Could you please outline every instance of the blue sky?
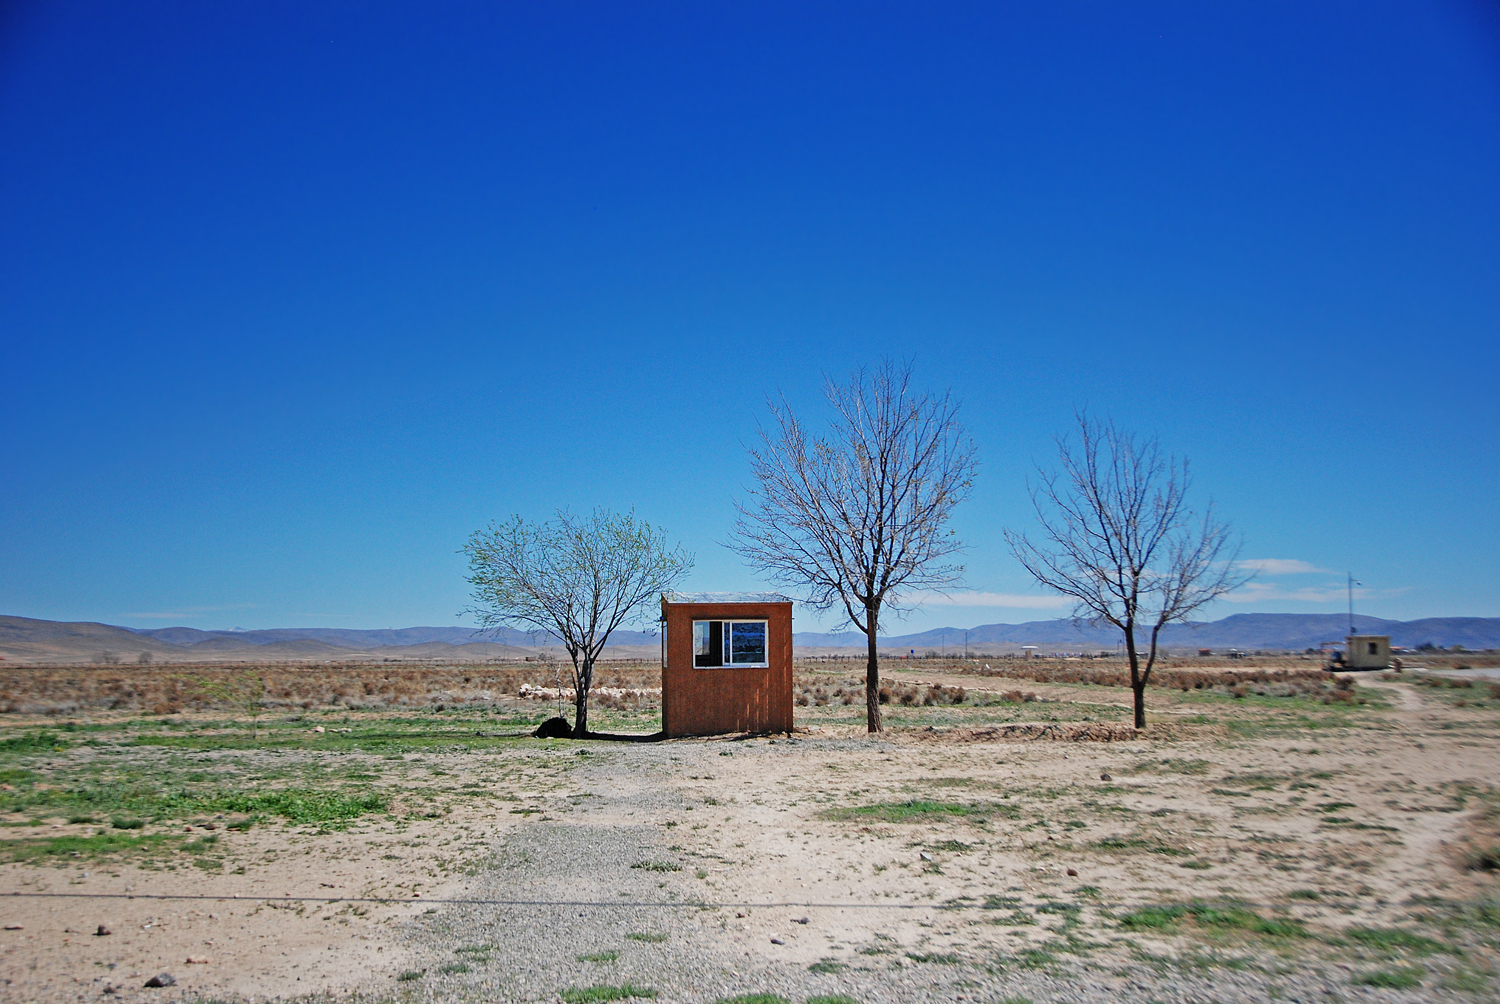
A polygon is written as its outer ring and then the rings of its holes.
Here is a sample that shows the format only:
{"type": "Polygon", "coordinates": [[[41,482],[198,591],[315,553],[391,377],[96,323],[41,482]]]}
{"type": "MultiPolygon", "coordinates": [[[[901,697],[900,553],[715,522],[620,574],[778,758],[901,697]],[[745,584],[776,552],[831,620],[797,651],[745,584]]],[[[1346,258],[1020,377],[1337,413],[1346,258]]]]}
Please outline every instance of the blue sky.
{"type": "Polygon", "coordinates": [[[378,627],[453,623],[467,601],[461,545],[491,517],[631,505],[698,554],[691,589],[754,588],[753,575],[721,544],[748,474],[743,450],[776,392],[816,420],[822,378],[889,355],[913,359],[921,385],[958,394],[984,467],[954,526],[970,546],[966,594],[916,611],[898,631],[1059,615],[1005,551],[1000,530],[1032,524],[1023,479],[1083,405],[1191,457],[1201,499],[1212,497],[1263,566],[1254,587],[1211,611],[1341,611],[1345,569],[1363,581],[1358,612],[1394,617],[1500,614],[1500,426],[1494,389],[1500,336],[1500,26],[1484,6],[1459,3],[335,4],[257,2],[7,5],[0,17],[0,338],[7,364],[0,402],[0,613],[140,625],[378,627]]]}

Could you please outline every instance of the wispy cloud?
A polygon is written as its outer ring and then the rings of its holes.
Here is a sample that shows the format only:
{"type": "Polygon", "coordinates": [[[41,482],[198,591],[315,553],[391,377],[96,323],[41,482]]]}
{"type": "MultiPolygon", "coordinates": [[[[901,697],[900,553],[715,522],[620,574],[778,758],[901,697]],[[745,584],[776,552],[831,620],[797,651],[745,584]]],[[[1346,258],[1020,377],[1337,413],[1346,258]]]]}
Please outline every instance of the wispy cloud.
{"type": "Polygon", "coordinates": [[[208,613],[214,613],[238,610],[256,609],[256,604],[247,603],[216,606],[191,607],[173,611],[141,612],[126,613],[118,616],[129,618],[158,619],[188,619],[208,613]]]}
{"type": "Polygon", "coordinates": [[[924,606],[989,607],[1048,610],[1062,609],[1071,606],[1073,601],[1062,596],[1041,596],[974,591],[966,591],[947,594],[928,592],[917,593],[905,598],[910,604],[924,606]]]}
{"type": "MultiPolygon", "coordinates": [[[[1232,603],[1255,603],[1267,601],[1287,601],[1317,603],[1342,602],[1348,598],[1347,585],[1335,584],[1288,589],[1271,583],[1251,582],[1239,590],[1223,597],[1224,601],[1232,603]]],[[[1379,599],[1400,596],[1409,593],[1411,586],[1385,589],[1356,588],[1353,596],[1358,599],[1379,599]]]]}
{"type": "Polygon", "coordinates": [[[1329,574],[1329,570],[1323,569],[1305,561],[1297,559],[1264,558],[1260,559],[1248,559],[1237,562],[1240,568],[1268,575],[1305,574],[1314,573],[1329,574]]]}

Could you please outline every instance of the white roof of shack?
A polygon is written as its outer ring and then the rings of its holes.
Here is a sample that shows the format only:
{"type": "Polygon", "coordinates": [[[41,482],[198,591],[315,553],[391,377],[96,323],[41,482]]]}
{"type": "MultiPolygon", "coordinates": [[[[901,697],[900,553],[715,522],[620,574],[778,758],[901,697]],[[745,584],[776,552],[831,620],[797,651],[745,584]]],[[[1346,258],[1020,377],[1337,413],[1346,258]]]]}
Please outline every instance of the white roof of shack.
{"type": "Polygon", "coordinates": [[[716,604],[739,603],[774,603],[793,602],[792,598],[777,593],[767,592],[683,592],[670,591],[662,595],[668,603],[716,604]]]}

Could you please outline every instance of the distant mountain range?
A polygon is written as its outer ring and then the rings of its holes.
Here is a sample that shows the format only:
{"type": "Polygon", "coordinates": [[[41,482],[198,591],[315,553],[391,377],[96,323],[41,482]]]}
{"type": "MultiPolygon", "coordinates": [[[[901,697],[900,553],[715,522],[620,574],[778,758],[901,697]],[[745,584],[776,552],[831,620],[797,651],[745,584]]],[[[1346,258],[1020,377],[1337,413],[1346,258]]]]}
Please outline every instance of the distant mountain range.
{"type": "MultiPolygon", "coordinates": [[[[332,628],[296,628],[247,631],[206,631],[185,627],[135,629],[90,622],[60,622],[0,615],[0,658],[13,663],[72,663],[98,661],[234,662],[331,661],[350,659],[519,660],[546,652],[555,656],[559,652],[555,639],[510,629],[482,633],[465,627],[420,627],[379,630],[351,630],[332,628]]],[[[659,638],[637,631],[617,631],[611,636],[608,656],[648,658],[659,652],[659,638]]]]}
{"type": "MultiPolygon", "coordinates": [[[[458,646],[479,643],[489,643],[520,647],[534,647],[547,644],[550,636],[540,632],[531,633],[508,628],[486,631],[468,627],[420,627],[366,630],[327,628],[295,628],[242,631],[204,631],[183,626],[155,629],[124,629],[137,635],[149,637],[175,645],[193,647],[217,640],[235,644],[260,646],[311,641],[348,649],[365,650],[436,643],[458,646]]],[[[610,636],[613,643],[625,645],[656,644],[656,636],[634,631],[618,630],[610,636]]]]}
{"type": "MultiPolygon", "coordinates": [[[[1349,620],[1345,614],[1267,614],[1235,614],[1219,620],[1195,625],[1169,625],[1162,632],[1163,643],[1171,649],[1226,648],[1295,651],[1318,647],[1326,641],[1341,641],[1348,632],[1349,620]]],[[[1031,644],[1049,650],[1091,650],[1112,647],[1122,639],[1119,630],[1108,626],[1096,627],[1063,619],[1012,624],[992,624],[969,628],[942,628],[881,639],[881,648],[901,650],[962,652],[966,641],[971,651],[1007,651],[1031,644]]],[[[1404,622],[1356,615],[1354,622],[1357,633],[1390,635],[1393,646],[1414,647],[1426,643],[1446,647],[1457,645],[1476,650],[1500,648],[1500,618],[1431,618],[1404,622]]],[[[800,633],[794,637],[799,648],[864,646],[863,636],[853,633],[829,634],[800,633]]]]}
{"type": "MultiPolygon", "coordinates": [[[[206,631],[184,627],[134,629],[89,622],[61,622],[0,615],[0,657],[11,663],[62,663],[106,660],[215,661],[313,661],[351,659],[519,660],[546,650],[558,655],[557,642],[543,634],[506,629],[483,633],[464,627],[419,627],[377,630],[297,628],[244,631],[206,631]]],[[[968,629],[944,628],[881,638],[880,648],[887,653],[963,653],[966,642],[970,653],[1005,653],[1032,644],[1047,652],[1111,650],[1121,638],[1117,630],[1060,619],[1016,624],[990,624],[968,629]]],[[[1196,648],[1299,651],[1342,639],[1349,627],[1346,614],[1238,614],[1200,625],[1171,625],[1162,632],[1165,646],[1179,650],[1196,648]]],[[[1500,649],[1500,618],[1431,618],[1404,622],[1359,616],[1354,619],[1357,632],[1390,635],[1393,645],[1413,648],[1426,643],[1450,648],[1458,644],[1470,650],[1500,649]]],[[[864,637],[858,633],[795,633],[794,645],[803,652],[864,649],[864,637]]],[[[617,631],[612,635],[609,655],[649,659],[659,651],[659,636],[636,631],[617,631]]]]}

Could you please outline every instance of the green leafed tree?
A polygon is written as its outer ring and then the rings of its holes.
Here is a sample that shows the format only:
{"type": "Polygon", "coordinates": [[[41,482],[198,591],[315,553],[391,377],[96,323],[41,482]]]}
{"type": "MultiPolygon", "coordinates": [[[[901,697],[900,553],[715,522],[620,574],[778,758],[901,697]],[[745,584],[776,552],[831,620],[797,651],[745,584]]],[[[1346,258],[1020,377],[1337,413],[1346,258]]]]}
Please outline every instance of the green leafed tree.
{"type": "Polygon", "coordinates": [[[1228,525],[1216,519],[1211,501],[1199,515],[1187,504],[1191,481],[1188,460],[1163,455],[1156,439],[1144,439],[1079,412],[1076,442],[1065,437],[1058,439],[1059,471],[1041,470],[1030,495],[1041,527],[1040,541],[1007,529],[1005,536],[1015,557],[1041,585],[1075,601],[1074,618],[1113,625],[1123,633],[1134,699],[1134,727],[1145,728],[1145,689],[1158,656],[1159,633],[1168,622],[1186,622],[1207,604],[1244,584],[1250,576],[1240,573],[1228,525]]]}
{"type": "Polygon", "coordinates": [[[534,524],[517,515],[473,534],[463,550],[468,558],[475,605],[470,609],[484,629],[508,627],[541,632],[556,639],[571,657],[575,708],[574,737],[588,736],[588,699],[596,664],[612,632],[625,623],[646,620],[648,606],[692,569],[693,556],[680,547],[669,548],[665,532],[636,519],[633,511],[622,515],[598,509],[583,517],[560,511],[553,520],[534,524]]]}

